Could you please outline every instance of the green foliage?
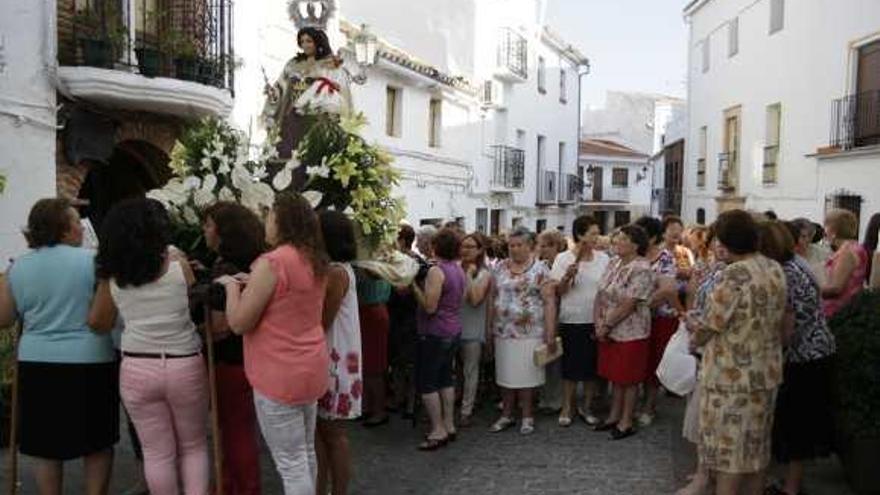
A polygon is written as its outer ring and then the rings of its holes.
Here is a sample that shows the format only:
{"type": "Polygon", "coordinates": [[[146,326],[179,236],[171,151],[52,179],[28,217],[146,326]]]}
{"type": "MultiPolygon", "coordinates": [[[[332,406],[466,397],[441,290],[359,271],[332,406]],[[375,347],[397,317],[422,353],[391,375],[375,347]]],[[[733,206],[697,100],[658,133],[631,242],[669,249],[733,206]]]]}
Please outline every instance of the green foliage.
{"type": "Polygon", "coordinates": [[[1,196],[4,192],[7,184],[7,180],[6,176],[2,173],[0,173],[0,194],[1,196]]]}
{"type": "Polygon", "coordinates": [[[836,395],[837,424],[844,436],[856,436],[862,438],[880,438],[880,290],[866,290],[854,299],[852,303],[835,315],[829,322],[837,344],[836,395]]]}

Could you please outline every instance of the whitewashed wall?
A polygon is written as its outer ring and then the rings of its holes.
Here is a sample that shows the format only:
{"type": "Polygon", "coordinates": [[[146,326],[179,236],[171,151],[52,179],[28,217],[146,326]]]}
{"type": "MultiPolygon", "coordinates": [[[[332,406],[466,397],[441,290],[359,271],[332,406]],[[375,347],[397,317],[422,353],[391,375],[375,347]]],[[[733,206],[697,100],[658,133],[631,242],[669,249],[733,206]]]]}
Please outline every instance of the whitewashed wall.
{"type": "Polygon", "coordinates": [[[0,74],[0,172],[8,177],[6,191],[0,197],[0,269],[5,269],[9,259],[22,253],[27,248],[20,229],[27,224],[27,213],[37,199],[55,196],[55,132],[52,127],[56,122],[55,92],[48,75],[55,68],[54,17],[55,1],[27,1],[1,0],[0,7],[0,41],[3,47],[0,54],[6,66],[0,74]]]}
{"type": "Polygon", "coordinates": [[[694,220],[697,208],[705,208],[708,222],[716,216],[717,155],[722,149],[724,110],[738,105],[742,107],[741,157],[739,184],[748,208],[759,210],[773,209],[782,217],[806,216],[819,220],[823,212],[825,196],[842,187],[864,197],[862,220],[864,225],[871,213],[880,209],[880,153],[862,157],[819,161],[811,155],[829,143],[831,102],[852,92],[853,46],[860,41],[880,36],[880,3],[875,0],[785,1],[784,29],[769,36],[770,0],[710,0],[691,16],[689,51],[689,133],[686,164],[684,215],[688,221],[694,220]],[[778,169],[778,185],[763,186],[761,173],[765,136],[766,106],[780,102],[782,109],[780,161],[778,169]],[[706,188],[696,188],[696,165],[699,130],[702,125],[708,127],[706,188]],[[729,59],[727,21],[739,17],[739,53],[729,59]],[[707,73],[702,72],[701,44],[708,38],[710,48],[710,67],[707,73]]]}

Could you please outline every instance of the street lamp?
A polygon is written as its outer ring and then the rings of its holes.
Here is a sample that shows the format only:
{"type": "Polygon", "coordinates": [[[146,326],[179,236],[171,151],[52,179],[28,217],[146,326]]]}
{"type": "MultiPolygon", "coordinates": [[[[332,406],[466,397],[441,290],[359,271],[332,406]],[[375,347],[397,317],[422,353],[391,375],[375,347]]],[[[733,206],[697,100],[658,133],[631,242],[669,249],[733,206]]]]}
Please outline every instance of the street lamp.
{"type": "Polygon", "coordinates": [[[346,69],[349,74],[351,81],[359,85],[365,84],[367,80],[366,68],[375,64],[378,51],[378,38],[370,32],[366,24],[362,24],[358,32],[352,39],[348,51],[353,52],[358,68],[358,74],[353,74],[346,69]]]}

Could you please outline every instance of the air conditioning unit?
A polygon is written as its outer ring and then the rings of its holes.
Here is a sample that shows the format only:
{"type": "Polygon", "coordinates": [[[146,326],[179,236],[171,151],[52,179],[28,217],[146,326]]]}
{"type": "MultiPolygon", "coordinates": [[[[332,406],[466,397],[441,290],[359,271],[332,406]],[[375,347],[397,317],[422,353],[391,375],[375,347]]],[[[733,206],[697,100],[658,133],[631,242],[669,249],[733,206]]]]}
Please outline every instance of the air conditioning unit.
{"type": "Polygon", "coordinates": [[[496,80],[485,80],[482,86],[480,97],[481,103],[484,107],[503,108],[506,106],[504,100],[504,88],[503,84],[496,80]]]}

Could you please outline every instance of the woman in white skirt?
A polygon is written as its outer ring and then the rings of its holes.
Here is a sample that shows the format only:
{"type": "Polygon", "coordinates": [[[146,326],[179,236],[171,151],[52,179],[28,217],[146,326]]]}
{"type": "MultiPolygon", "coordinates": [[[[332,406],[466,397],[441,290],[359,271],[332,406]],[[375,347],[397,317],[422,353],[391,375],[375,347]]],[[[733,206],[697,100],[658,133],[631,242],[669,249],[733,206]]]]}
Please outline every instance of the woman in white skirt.
{"type": "Polygon", "coordinates": [[[528,229],[518,228],[508,236],[509,259],[499,263],[494,270],[494,284],[490,301],[489,327],[494,334],[488,345],[495,345],[496,382],[502,390],[503,408],[501,417],[491,426],[490,431],[501,432],[514,424],[513,413],[514,403],[518,398],[522,411],[521,434],[529,434],[534,431],[533,402],[534,389],[544,384],[545,374],[543,367],[536,366],[534,362],[534,352],[543,342],[552,348],[555,344],[556,312],[555,284],[551,279],[548,267],[534,257],[533,251],[535,236],[528,229]]]}

